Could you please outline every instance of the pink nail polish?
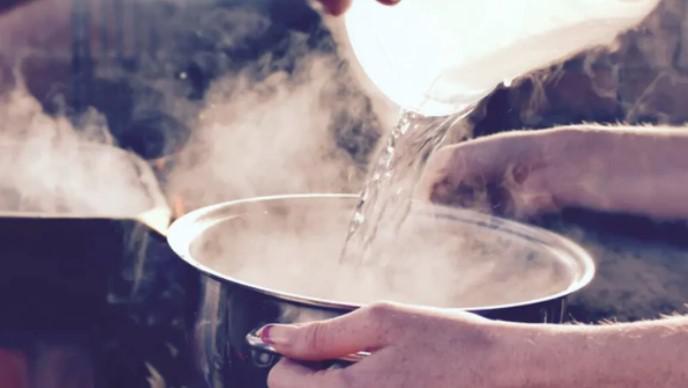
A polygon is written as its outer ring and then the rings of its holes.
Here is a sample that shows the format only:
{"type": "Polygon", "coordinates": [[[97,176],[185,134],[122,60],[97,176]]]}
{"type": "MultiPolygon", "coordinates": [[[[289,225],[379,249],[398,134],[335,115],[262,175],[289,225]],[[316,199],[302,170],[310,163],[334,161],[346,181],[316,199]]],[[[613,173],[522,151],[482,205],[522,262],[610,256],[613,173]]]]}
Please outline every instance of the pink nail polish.
{"type": "Polygon", "coordinates": [[[274,345],[274,341],[270,338],[270,332],[274,326],[270,324],[265,326],[260,329],[259,330],[257,334],[265,344],[270,345],[274,345]]]}

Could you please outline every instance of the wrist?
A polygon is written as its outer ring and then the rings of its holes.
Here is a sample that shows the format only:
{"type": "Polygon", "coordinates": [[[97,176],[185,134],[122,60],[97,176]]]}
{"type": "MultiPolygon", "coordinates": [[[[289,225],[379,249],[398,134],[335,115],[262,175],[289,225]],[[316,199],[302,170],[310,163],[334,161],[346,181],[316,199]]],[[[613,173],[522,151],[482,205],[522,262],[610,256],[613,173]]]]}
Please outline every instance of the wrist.
{"type": "Polygon", "coordinates": [[[500,376],[499,387],[542,387],[577,388],[610,386],[619,387],[669,387],[688,386],[688,374],[685,370],[684,361],[688,355],[688,322],[684,317],[639,323],[585,326],[581,325],[542,325],[506,324],[498,338],[499,346],[504,354],[499,364],[493,366],[499,370],[501,363],[504,373],[500,376]]]}
{"type": "Polygon", "coordinates": [[[504,323],[499,327],[495,327],[494,339],[500,352],[492,365],[492,369],[496,374],[494,386],[506,388],[573,387],[579,388],[588,386],[583,375],[589,372],[585,351],[579,351],[588,347],[587,343],[588,339],[586,333],[573,326],[546,325],[540,324],[518,324],[504,323]]]}
{"type": "Polygon", "coordinates": [[[503,322],[496,322],[487,328],[494,347],[493,357],[490,364],[489,373],[491,373],[490,386],[505,388],[539,387],[562,386],[557,384],[552,384],[551,371],[542,372],[553,364],[552,359],[557,357],[557,353],[552,353],[553,345],[549,339],[550,326],[538,325],[515,324],[503,322]]]}

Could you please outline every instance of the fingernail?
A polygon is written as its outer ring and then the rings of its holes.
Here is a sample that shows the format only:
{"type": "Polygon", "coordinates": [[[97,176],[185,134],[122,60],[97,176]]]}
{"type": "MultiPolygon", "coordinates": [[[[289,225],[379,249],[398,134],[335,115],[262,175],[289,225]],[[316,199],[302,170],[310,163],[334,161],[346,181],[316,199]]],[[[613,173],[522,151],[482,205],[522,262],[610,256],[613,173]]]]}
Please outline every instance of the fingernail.
{"type": "Polygon", "coordinates": [[[274,344],[271,338],[271,332],[274,325],[269,324],[269,325],[264,326],[257,331],[256,333],[257,335],[263,342],[264,343],[268,345],[272,345],[274,344]]]}
{"type": "Polygon", "coordinates": [[[257,334],[263,342],[269,345],[284,345],[288,343],[295,328],[293,325],[287,325],[269,324],[260,329],[257,334]]]}

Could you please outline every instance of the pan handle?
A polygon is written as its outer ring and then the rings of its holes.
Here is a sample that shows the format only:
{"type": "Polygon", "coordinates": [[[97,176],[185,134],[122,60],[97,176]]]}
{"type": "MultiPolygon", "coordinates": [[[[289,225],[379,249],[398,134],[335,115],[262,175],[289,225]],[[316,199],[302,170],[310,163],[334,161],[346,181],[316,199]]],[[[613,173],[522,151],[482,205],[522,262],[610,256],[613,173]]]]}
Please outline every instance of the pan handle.
{"type": "MultiPolygon", "coordinates": [[[[255,350],[272,354],[276,355],[280,355],[273,346],[267,343],[257,334],[257,330],[247,333],[246,340],[249,346],[255,350]]],[[[369,352],[360,352],[345,356],[331,361],[337,361],[351,364],[359,362],[370,356],[372,354],[369,352]]]]}

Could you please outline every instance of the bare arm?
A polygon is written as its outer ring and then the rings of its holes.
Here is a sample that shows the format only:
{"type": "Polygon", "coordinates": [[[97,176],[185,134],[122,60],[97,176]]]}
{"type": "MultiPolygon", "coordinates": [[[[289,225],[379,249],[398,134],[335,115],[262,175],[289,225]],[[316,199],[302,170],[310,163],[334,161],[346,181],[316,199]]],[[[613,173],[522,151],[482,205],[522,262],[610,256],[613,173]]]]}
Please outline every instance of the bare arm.
{"type": "Polygon", "coordinates": [[[523,367],[523,375],[519,378],[524,387],[574,387],[578,388],[591,387],[651,387],[662,388],[688,386],[688,318],[677,317],[655,321],[627,324],[616,324],[596,326],[531,326],[520,325],[514,327],[515,333],[502,335],[518,339],[520,330],[523,336],[516,342],[529,341],[530,345],[519,362],[523,367]]]}
{"type": "Polygon", "coordinates": [[[587,125],[540,131],[525,131],[493,136],[445,148],[436,154],[430,162],[421,185],[421,194],[437,202],[469,207],[480,207],[487,203],[500,205],[504,212],[519,216],[527,216],[543,211],[575,206],[602,210],[644,214],[652,217],[688,219],[688,129],[632,127],[608,127],[587,125]]]}
{"type": "Polygon", "coordinates": [[[558,161],[557,172],[551,177],[555,197],[562,205],[587,207],[604,210],[643,214],[660,218],[688,218],[688,129],[620,127],[583,129],[574,127],[561,130],[558,161]]]}
{"type": "Polygon", "coordinates": [[[618,387],[623,388],[639,387],[668,388],[688,386],[688,318],[674,318],[651,322],[597,326],[532,325],[490,321],[468,314],[396,305],[381,304],[364,308],[338,319],[299,326],[273,326],[263,331],[264,336],[273,342],[278,350],[293,359],[306,360],[331,359],[361,350],[373,350],[373,356],[346,369],[315,371],[285,359],[270,373],[270,388],[315,387],[399,388],[404,387],[448,388],[457,386],[506,388],[539,387],[580,388],[618,387]]]}

